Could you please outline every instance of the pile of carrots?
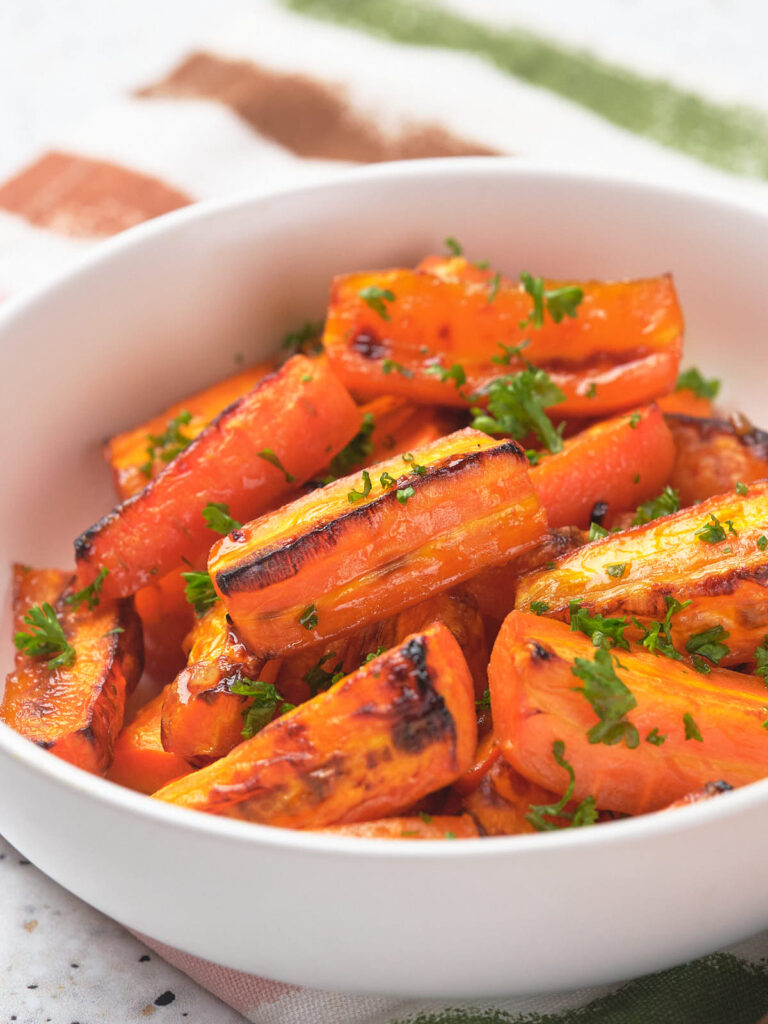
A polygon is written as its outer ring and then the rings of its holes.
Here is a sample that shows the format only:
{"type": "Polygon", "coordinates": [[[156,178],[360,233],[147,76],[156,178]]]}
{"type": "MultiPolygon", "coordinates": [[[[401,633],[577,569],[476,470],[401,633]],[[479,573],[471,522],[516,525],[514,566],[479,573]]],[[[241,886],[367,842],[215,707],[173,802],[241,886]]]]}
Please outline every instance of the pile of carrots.
{"type": "Polygon", "coordinates": [[[741,416],[725,418],[712,407],[718,384],[681,367],[683,320],[671,276],[623,282],[552,282],[523,273],[514,280],[467,258],[452,238],[449,256],[429,256],[416,267],[349,274],[334,279],[324,326],[308,324],[288,337],[282,359],[250,367],[105,444],[119,504],[75,540],[76,571],[13,566],[16,666],[7,678],[0,719],[62,759],[165,802],[263,824],[363,837],[450,839],[583,827],[726,793],[768,775],[768,439],[741,416]]]}

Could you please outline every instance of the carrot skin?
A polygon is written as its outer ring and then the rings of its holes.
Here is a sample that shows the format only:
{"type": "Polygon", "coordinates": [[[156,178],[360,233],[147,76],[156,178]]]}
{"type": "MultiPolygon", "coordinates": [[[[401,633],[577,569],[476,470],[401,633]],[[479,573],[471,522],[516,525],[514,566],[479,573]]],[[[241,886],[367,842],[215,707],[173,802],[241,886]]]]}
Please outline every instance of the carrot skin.
{"type": "Polygon", "coordinates": [[[122,729],[116,740],[113,761],[106,777],[115,783],[148,795],[175,779],[190,773],[193,769],[184,759],[164,749],[161,740],[161,720],[164,692],[161,692],[138,711],[133,720],[122,729]]]}

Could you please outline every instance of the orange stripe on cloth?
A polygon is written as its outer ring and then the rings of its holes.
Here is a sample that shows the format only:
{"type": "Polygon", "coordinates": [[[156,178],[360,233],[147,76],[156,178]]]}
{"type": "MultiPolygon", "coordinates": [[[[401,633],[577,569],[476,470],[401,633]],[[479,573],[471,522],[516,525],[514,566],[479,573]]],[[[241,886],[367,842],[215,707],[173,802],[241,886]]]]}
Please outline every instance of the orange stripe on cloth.
{"type": "Polygon", "coordinates": [[[110,235],[157,216],[192,203],[191,197],[157,179],[114,164],[64,152],[50,151],[0,186],[0,208],[24,218],[31,224],[73,237],[98,237],[110,235]]]}
{"type": "Polygon", "coordinates": [[[437,124],[410,124],[391,134],[386,134],[351,106],[343,90],[301,75],[278,72],[244,61],[229,60],[209,53],[198,52],[190,55],[164,79],[137,92],[140,97],[196,98],[216,101],[228,107],[257,132],[301,157],[360,162],[372,162],[438,156],[497,155],[496,151],[477,143],[456,137],[437,124]]]}

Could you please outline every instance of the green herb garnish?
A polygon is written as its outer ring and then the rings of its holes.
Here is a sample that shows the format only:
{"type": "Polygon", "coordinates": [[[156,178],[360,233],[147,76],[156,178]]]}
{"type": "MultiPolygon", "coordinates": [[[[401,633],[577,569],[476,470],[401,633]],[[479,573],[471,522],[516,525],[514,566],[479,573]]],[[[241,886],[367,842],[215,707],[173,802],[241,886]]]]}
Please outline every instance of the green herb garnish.
{"type": "Polygon", "coordinates": [[[656,519],[676,512],[680,509],[679,492],[667,485],[660,495],[640,504],[631,525],[643,525],[656,519]]]}
{"type": "MultiPolygon", "coordinates": [[[[715,544],[723,542],[726,538],[726,532],[717,516],[710,512],[708,521],[695,532],[695,536],[701,541],[710,544],[715,544]]],[[[734,528],[732,520],[726,520],[725,524],[728,528],[728,532],[737,537],[737,532],[734,528]]]]}
{"type": "Polygon", "coordinates": [[[571,800],[575,786],[575,774],[573,768],[565,759],[565,746],[562,740],[557,740],[553,743],[552,752],[556,763],[568,773],[569,783],[561,799],[555,803],[547,805],[531,805],[529,811],[524,818],[538,831],[550,831],[565,827],[581,827],[594,824],[597,819],[596,801],[593,796],[586,797],[575,809],[573,813],[563,810],[571,800]],[[566,819],[569,824],[563,825],[549,819],[556,817],[566,819]]]}
{"type": "Polygon", "coordinates": [[[623,578],[627,565],[627,563],[612,563],[604,566],[606,572],[610,577],[617,578],[623,578]]]}
{"type": "Polygon", "coordinates": [[[282,349],[292,353],[302,351],[316,354],[322,350],[320,339],[323,329],[323,321],[306,321],[302,326],[286,334],[282,342],[282,349]]]}
{"type": "Polygon", "coordinates": [[[569,608],[571,631],[580,631],[592,639],[593,643],[596,647],[606,647],[615,646],[629,651],[629,644],[624,636],[624,632],[627,627],[626,617],[605,617],[600,614],[590,615],[586,609],[581,608],[579,601],[570,601],[569,608]]]}
{"type": "Polygon", "coordinates": [[[591,542],[606,537],[610,535],[610,531],[609,531],[594,521],[590,523],[588,539],[591,542]]]}
{"type": "Polygon", "coordinates": [[[692,636],[686,644],[686,651],[692,655],[695,665],[697,657],[706,658],[715,664],[719,664],[722,659],[730,653],[730,649],[723,641],[731,635],[725,630],[723,626],[718,624],[714,627],[692,636]]]}
{"type": "Polygon", "coordinates": [[[768,636],[766,636],[762,645],[757,647],[754,655],[756,663],[754,674],[762,677],[767,686],[768,684],[768,636]]]}
{"type": "Polygon", "coordinates": [[[192,420],[192,414],[184,409],[178,415],[167,422],[165,432],[158,435],[151,433],[147,435],[147,462],[139,466],[140,470],[147,478],[151,478],[154,460],[159,459],[166,463],[170,462],[192,442],[193,438],[185,436],[180,429],[192,420]]]}
{"type": "Polygon", "coordinates": [[[658,746],[662,745],[666,740],[666,734],[660,734],[655,726],[648,734],[645,739],[645,741],[653,745],[658,746]]]}
{"type": "Polygon", "coordinates": [[[559,324],[565,316],[576,319],[578,307],[583,299],[583,292],[581,288],[574,286],[565,286],[557,289],[549,290],[544,289],[544,280],[540,277],[533,277],[529,272],[522,272],[519,277],[524,289],[531,297],[533,301],[533,309],[527,318],[519,323],[522,329],[531,323],[535,328],[543,327],[544,321],[545,309],[554,323],[559,324]]]}
{"type": "Polygon", "coordinates": [[[549,610],[549,604],[544,601],[537,601],[535,600],[530,602],[530,611],[537,615],[541,615],[549,610]]]}
{"type": "Polygon", "coordinates": [[[49,659],[47,663],[49,669],[73,665],[76,655],[75,648],[69,643],[54,608],[47,601],[42,604],[32,606],[24,616],[23,621],[31,627],[28,631],[20,631],[15,634],[14,641],[16,648],[31,657],[44,657],[49,659]]]}
{"type": "Polygon", "coordinates": [[[636,727],[626,719],[626,713],[636,707],[636,701],[632,693],[618,677],[613,666],[613,658],[605,647],[597,647],[593,661],[577,657],[570,671],[584,682],[584,686],[572,688],[583,694],[601,720],[588,731],[587,736],[590,743],[604,743],[611,746],[622,741],[630,749],[637,748],[639,741],[639,735],[636,727]]]}
{"type": "Polygon", "coordinates": [[[335,479],[345,476],[353,469],[364,461],[373,451],[372,435],[375,428],[374,416],[370,412],[364,414],[359,432],[352,439],[331,461],[329,467],[329,476],[323,479],[323,483],[328,483],[335,479]]]}
{"type": "Polygon", "coordinates": [[[186,582],[185,593],[186,600],[192,605],[196,615],[200,617],[211,607],[215,604],[218,598],[208,571],[190,571],[181,573],[186,582]]]}
{"type": "Polygon", "coordinates": [[[379,479],[380,484],[383,489],[389,489],[396,485],[397,481],[391,474],[385,471],[386,472],[382,473],[379,479]]]}
{"type": "Polygon", "coordinates": [[[318,616],[316,607],[313,603],[305,608],[299,617],[298,621],[303,627],[309,631],[313,631],[316,627],[318,623],[318,616]]]}
{"type": "Polygon", "coordinates": [[[99,572],[95,579],[90,584],[73,594],[65,598],[64,603],[70,605],[77,609],[85,600],[89,611],[93,610],[100,604],[100,594],[104,581],[109,573],[108,569],[103,567],[99,572]]]}
{"type": "Polygon", "coordinates": [[[690,390],[698,397],[709,399],[715,399],[719,392],[722,383],[716,379],[705,379],[696,367],[687,370],[680,374],[677,381],[675,391],[690,390]]]}
{"type": "Polygon", "coordinates": [[[703,742],[701,733],[695,721],[690,713],[686,712],[683,716],[683,720],[685,728],[685,739],[689,740],[693,739],[699,742],[703,742]]]}
{"type": "Polygon", "coordinates": [[[413,486],[408,486],[404,488],[399,488],[396,493],[398,502],[405,505],[409,499],[413,496],[415,492],[413,486]]]}
{"type": "Polygon", "coordinates": [[[327,689],[333,682],[336,677],[343,669],[343,660],[339,661],[329,670],[324,667],[327,662],[336,657],[336,651],[331,651],[320,657],[317,663],[308,670],[302,677],[309,687],[312,696],[327,689]]]}
{"type": "Polygon", "coordinates": [[[735,488],[736,492],[741,496],[746,496],[749,492],[749,488],[745,484],[741,482],[737,482],[735,488]]]}
{"type": "Polygon", "coordinates": [[[463,249],[460,243],[452,236],[447,236],[444,240],[444,244],[453,257],[458,257],[463,255],[463,249]]]}
{"type": "Polygon", "coordinates": [[[363,485],[361,491],[353,490],[349,492],[347,496],[349,503],[353,504],[367,497],[370,493],[372,489],[370,474],[364,470],[362,474],[363,485]]]}
{"type": "Polygon", "coordinates": [[[203,509],[202,514],[207,526],[223,536],[228,534],[234,530],[239,528],[243,525],[229,514],[229,506],[224,503],[217,503],[211,502],[203,509]]]}
{"type": "Polygon", "coordinates": [[[389,375],[393,371],[408,379],[413,378],[413,371],[399,363],[391,359],[384,359],[382,362],[382,371],[385,375],[389,375]]]}
{"type": "Polygon", "coordinates": [[[450,369],[446,369],[438,365],[432,365],[427,368],[425,372],[430,375],[438,377],[442,383],[452,380],[457,390],[461,390],[467,379],[465,369],[458,363],[452,365],[450,369]]]}
{"type": "Polygon", "coordinates": [[[497,296],[501,282],[501,274],[497,272],[491,280],[487,301],[489,304],[494,302],[497,296]]]}
{"type": "Polygon", "coordinates": [[[287,483],[293,483],[295,480],[295,476],[287,471],[274,451],[270,448],[266,448],[258,452],[258,456],[283,472],[285,479],[287,483]]]}
{"type": "Polygon", "coordinates": [[[533,431],[550,452],[560,452],[563,446],[561,431],[555,428],[543,409],[563,401],[565,395],[544,370],[530,366],[519,373],[496,378],[487,386],[488,410],[473,409],[473,427],[492,435],[507,434],[516,439],[522,439],[533,431]]]}
{"type": "Polygon", "coordinates": [[[395,301],[396,296],[391,290],[382,288],[376,285],[371,285],[358,291],[358,296],[375,312],[379,315],[382,320],[389,321],[390,317],[386,304],[395,301]]]}
{"type": "Polygon", "coordinates": [[[280,714],[293,709],[294,705],[284,701],[274,685],[260,680],[250,680],[244,676],[228,684],[230,692],[240,695],[253,697],[253,701],[243,712],[243,727],[241,735],[246,739],[250,738],[271,722],[276,712],[280,714]]]}

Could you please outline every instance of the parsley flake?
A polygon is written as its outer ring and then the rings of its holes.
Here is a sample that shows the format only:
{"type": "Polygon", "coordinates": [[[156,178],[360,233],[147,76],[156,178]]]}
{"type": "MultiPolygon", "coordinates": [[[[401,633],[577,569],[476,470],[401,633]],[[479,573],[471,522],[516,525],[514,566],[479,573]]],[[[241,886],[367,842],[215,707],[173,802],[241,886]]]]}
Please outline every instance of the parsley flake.
{"type": "Polygon", "coordinates": [[[530,602],[530,611],[537,615],[541,615],[549,610],[549,604],[544,601],[537,601],[535,600],[530,602]]]}
{"type": "Polygon", "coordinates": [[[466,373],[463,367],[459,363],[454,363],[449,370],[439,365],[432,365],[427,368],[425,372],[430,375],[438,377],[442,383],[452,380],[458,391],[467,381],[466,373]]]}
{"type": "Polygon", "coordinates": [[[659,733],[657,728],[655,726],[648,734],[645,739],[645,741],[653,745],[658,746],[662,745],[666,741],[667,735],[659,733]]]}
{"type": "Polygon", "coordinates": [[[320,338],[323,331],[323,321],[306,321],[301,327],[287,333],[284,337],[282,343],[282,349],[292,353],[301,351],[309,354],[321,352],[322,348],[320,338]]]}
{"type": "Polygon", "coordinates": [[[367,497],[370,493],[372,489],[372,485],[369,472],[364,470],[362,474],[363,486],[361,491],[355,490],[350,491],[347,496],[349,503],[353,504],[367,497]]]}
{"type": "Polygon", "coordinates": [[[274,451],[270,448],[266,448],[258,452],[258,456],[283,472],[285,479],[287,483],[293,483],[295,480],[295,476],[287,471],[274,451]]]}
{"type": "Polygon", "coordinates": [[[716,379],[705,379],[696,367],[687,370],[680,374],[677,381],[675,391],[690,390],[698,397],[712,400],[716,398],[719,392],[722,383],[716,379]]]}
{"type": "Polygon", "coordinates": [[[243,726],[241,734],[245,739],[249,739],[272,721],[276,712],[281,715],[295,706],[284,701],[274,685],[260,680],[252,680],[242,677],[228,684],[230,692],[240,695],[254,697],[251,703],[243,712],[243,726]]]}
{"type": "Polygon", "coordinates": [[[453,257],[459,257],[463,255],[463,249],[460,243],[452,236],[447,236],[444,240],[445,246],[453,257]]]}
{"type": "Polygon", "coordinates": [[[629,644],[624,636],[624,632],[627,627],[626,617],[605,617],[600,614],[590,615],[588,611],[580,606],[579,602],[574,600],[569,603],[569,613],[572,632],[580,631],[591,638],[595,647],[606,647],[615,646],[629,651],[629,644]]]}
{"type": "MultiPolygon", "coordinates": [[[[701,541],[710,544],[717,544],[725,541],[727,535],[723,525],[715,514],[710,513],[708,521],[697,530],[695,531],[695,535],[701,541]]],[[[726,520],[725,524],[728,528],[728,532],[736,536],[738,535],[731,520],[726,520]]]]}
{"type": "Polygon", "coordinates": [[[597,395],[597,386],[595,382],[591,382],[586,390],[585,395],[588,399],[594,399],[597,395]]]}
{"type": "Polygon", "coordinates": [[[749,494],[749,487],[742,482],[737,482],[735,488],[736,492],[741,496],[745,496],[749,494]]]}
{"type": "Polygon", "coordinates": [[[758,646],[755,651],[754,655],[756,663],[754,674],[762,677],[768,687],[768,636],[766,636],[762,645],[758,646]]]}
{"type": "Polygon", "coordinates": [[[521,439],[533,432],[551,452],[560,452],[563,446],[561,430],[554,427],[544,409],[563,401],[565,395],[544,370],[530,366],[521,372],[496,378],[487,386],[488,410],[473,409],[472,426],[489,434],[507,434],[516,439],[521,439]]]}
{"type": "Polygon", "coordinates": [[[683,716],[683,721],[685,729],[685,741],[693,739],[699,742],[703,742],[701,733],[695,721],[690,713],[686,712],[683,716]]]}
{"type": "Polygon", "coordinates": [[[330,670],[324,667],[327,662],[336,657],[336,651],[331,651],[321,656],[315,665],[310,668],[301,678],[308,684],[312,697],[327,689],[333,682],[336,677],[343,670],[343,660],[338,661],[330,670]]]}
{"type": "Polygon", "coordinates": [[[617,578],[623,578],[628,563],[612,563],[604,566],[606,572],[610,577],[617,578]]]}
{"type": "Polygon", "coordinates": [[[517,345],[509,345],[499,342],[498,345],[502,351],[502,355],[498,356],[492,356],[491,361],[499,365],[510,365],[513,359],[519,359],[523,350],[530,345],[530,340],[526,339],[517,345]]]}
{"type": "Polygon", "coordinates": [[[207,526],[223,536],[228,534],[234,530],[239,528],[243,525],[229,514],[229,506],[224,503],[219,503],[211,502],[203,509],[202,514],[207,526]]]}
{"type": "Polygon", "coordinates": [[[768,539],[765,535],[761,535],[757,540],[757,545],[760,551],[764,551],[768,546],[768,539]]]}
{"type": "Polygon", "coordinates": [[[93,610],[100,604],[100,593],[105,579],[109,572],[109,570],[103,567],[99,572],[95,579],[90,584],[73,594],[65,598],[64,603],[73,606],[76,610],[85,600],[89,611],[93,610]]]}
{"type": "Polygon", "coordinates": [[[192,606],[198,618],[217,602],[218,598],[210,576],[207,571],[200,572],[191,571],[181,573],[182,578],[186,580],[185,595],[186,599],[192,606]]]}
{"type": "Polygon", "coordinates": [[[54,608],[47,601],[42,604],[32,606],[24,616],[23,621],[31,627],[28,631],[20,631],[15,634],[14,641],[16,648],[31,657],[44,657],[49,659],[47,663],[49,669],[73,665],[76,655],[75,648],[69,643],[54,608]]]}
{"type": "Polygon", "coordinates": [[[565,760],[565,744],[560,739],[553,742],[552,752],[556,763],[568,773],[569,783],[560,800],[548,805],[530,805],[529,811],[524,818],[538,831],[552,831],[564,827],[581,827],[594,824],[597,819],[596,799],[592,796],[586,797],[575,809],[572,814],[563,810],[571,800],[575,786],[575,772],[569,762],[565,760]],[[549,818],[563,818],[569,823],[565,826],[549,818]]]}
{"type": "Polygon", "coordinates": [[[192,442],[193,438],[187,436],[182,433],[181,428],[189,424],[192,419],[192,413],[183,409],[178,415],[167,422],[165,432],[158,435],[150,433],[147,436],[147,462],[139,467],[141,472],[148,478],[152,478],[152,471],[155,460],[159,458],[162,462],[169,463],[192,442]]]}
{"type": "Polygon", "coordinates": [[[398,489],[396,493],[398,502],[403,505],[405,505],[409,499],[413,496],[415,492],[413,486],[406,486],[408,487],[398,489]]]}
{"type": "Polygon", "coordinates": [[[558,289],[548,290],[544,289],[544,280],[540,277],[533,277],[529,272],[522,272],[519,277],[525,291],[530,295],[533,301],[533,309],[526,319],[520,322],[519,326],[523,328],[530,324],[537,328],[541,328],[544,323],[545,310],[555,324],[559,324],[565,316],[576,319],[578,307],[583,299],[583,292],[581,288],[574,286],[565,286],[558,289]]]}
{"type": "Polygon", "coordinates": [[[716,664],[730,653],[730,649],[723,641],[729,638],[729,633],[719,624],[713,627],[692,636],[686,644],[686,649],[693,657],[694,665],[698,664],[695,657],[706,658],[716,664]]]}
{"type": "Polygon", "coordinates": [[[479,709],[487,709],[491,707],[491,701],[490,690],[486,687],[480,698],[475,700],[475,706],[479,709]]]}
{"type": "Polygon", "coordinates": [[[629,422],[629,427],[636,430],[641,420],[641,414],[638,412],[634,412],[631,416],[629,422]]]}
{"type": "Polygon", "coordinates": [[[358,296],[375,312],[379,315],[382,320],[387,321],[391,320],[386,304],[395,301],[396,296],[391,290],[382,288],[376,285],[371,285],[362,289],[358,292],[358,296]]]}
{"type": "Polygon", "coordinates": [[[391,359],[384,359],[382,362],[382,371],[385,375],[389,375],[393,371],[408,379],[413,378],[413,371],[399,363],[391,359]]]}
{"type": "Polygon", "coordinates": [[[323,479],[323,483],[327,483],[346,475],[357,466],[364,462],[367,457],[372,454],[374,448],[372,437],[375,426],[374,415],[369,412],[364,414],[359,431],[352,439],[331,461],[329,467],[329,476],[323,479]]]}
{"type": "Polygon", "coordinates": [[[572,688],[583,694],[601,720],[588,731],[587,736],[590,743],[603,743],[607,745],[614,745],[622,741],[630,749],[637,748],[639,741],[639,735],[636,727],[626,719],[626,713],[635,708],[637,702],[631,692],[615,673],[613,659],[607,648],[597,647],[593,661],[576,657],[571,673],[584,682],[584,686],[572,688]]]}
{"type": "Polygon", "coordinates": [[[305,608],[300,615],[298,621],[303,627],[309,631],[313,631],[316,627],[318,623],[318,616],[316,607],[313,603],[305,608]]]}
{"type": "Polygon", "coordinates": [[[497,272],[491,280],[490,287],[487,300],[488,304],[492,304],[497,297],[501,282],[501,274],[497,272]]]}
{"type": "Polygon", "coordinates": [[[631,525],[643,525],[664,516],[676,513],[680,509],[679,492],[667,485],[661,493],[656,497],[640,504],[631,525]]]}
{"type": "Polygon", "coordinates": [[[397,480],[391,474],[385,471],[381,475],[379,479],[380,484],[383,489],[389,489],[397,484],[397,480]]]}
{"type": "Polygon", "coordinates": [[[597,523],[593,521],[590,524],[588,539],[591,542],[595,540],[601,539],[610,535],[610,531],[606,529],[597,523]]]}

